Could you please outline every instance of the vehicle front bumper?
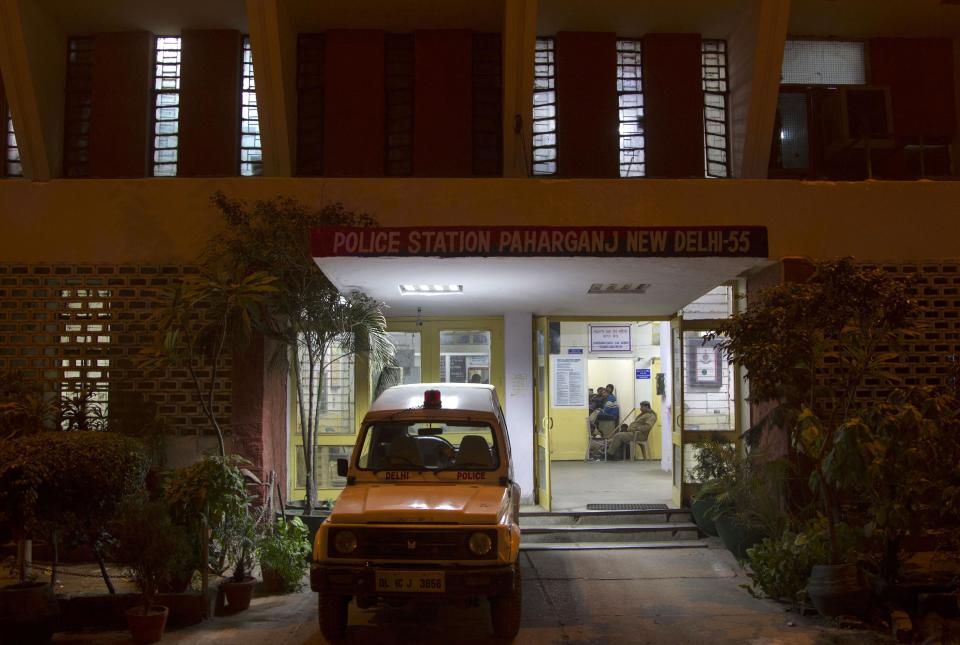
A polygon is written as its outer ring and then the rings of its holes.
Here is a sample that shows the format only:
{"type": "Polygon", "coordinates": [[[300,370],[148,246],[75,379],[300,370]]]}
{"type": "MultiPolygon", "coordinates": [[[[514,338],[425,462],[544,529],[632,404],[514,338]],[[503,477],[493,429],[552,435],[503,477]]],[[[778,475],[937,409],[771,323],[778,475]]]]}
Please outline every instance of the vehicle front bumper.
{"type": "Polygon", "coordinates": [[[517,564],[482,567],[445,567],[434,565],[421,565],[381,563],[364,565],[332,565],[314,562],[311,567],[310,581],[312,591],[342,595],[415,598],[427,600],[431,598],[497,596],[507,595],[513,591],[517,564]],[[445,591],[440,593],[390,593],[375,590],[374,574],[378,570],[444,571],[445,575],[445,591]]]}

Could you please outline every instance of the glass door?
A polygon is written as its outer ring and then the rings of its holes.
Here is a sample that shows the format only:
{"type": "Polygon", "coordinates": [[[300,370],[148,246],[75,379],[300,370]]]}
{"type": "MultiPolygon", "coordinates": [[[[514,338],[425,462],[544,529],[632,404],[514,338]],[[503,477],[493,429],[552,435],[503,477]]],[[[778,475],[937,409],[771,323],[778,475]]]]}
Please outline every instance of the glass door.
{"type": "Polygon", "coordinates": [[[535,318],[534,340],[535,422],[536,431],[535,446],[535,476],[536,498],[538,505],[547,511],[551,510],[552,495],[551,488],[550,455],[550,432],[553,422],[549,414],[549,346],[549,322],[547,317],[535,318]]]}

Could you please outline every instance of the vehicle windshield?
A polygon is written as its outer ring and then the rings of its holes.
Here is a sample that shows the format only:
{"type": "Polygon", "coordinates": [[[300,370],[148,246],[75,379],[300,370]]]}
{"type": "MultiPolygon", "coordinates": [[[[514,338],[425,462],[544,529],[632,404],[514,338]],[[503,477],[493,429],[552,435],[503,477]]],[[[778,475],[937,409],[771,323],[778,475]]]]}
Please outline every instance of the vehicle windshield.
{"type": "Polygon", "coordinates": [[[490,425],[485,423],[452,420],[444,422],[430,421],[407,421],[399,422],[391,420],[367,426],[357,467],[363,470],[405,470],[428,471],[476,470],[483,471],[497,470],[499,464],[499,454],[495,434],[490,425]]]}

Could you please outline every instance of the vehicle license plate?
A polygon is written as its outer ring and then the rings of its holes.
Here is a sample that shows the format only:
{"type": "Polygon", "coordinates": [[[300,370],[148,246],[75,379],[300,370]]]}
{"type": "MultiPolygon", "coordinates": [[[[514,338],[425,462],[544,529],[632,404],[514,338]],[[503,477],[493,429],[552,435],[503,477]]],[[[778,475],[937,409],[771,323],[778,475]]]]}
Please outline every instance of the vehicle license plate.
{"type": "Polygon", "coordinates": [[[392,592],[431,593],[440,593],[445,591],[445,572],[427,571],[377,571],[375,575],[376,579],[375,591],[392,592]]]}

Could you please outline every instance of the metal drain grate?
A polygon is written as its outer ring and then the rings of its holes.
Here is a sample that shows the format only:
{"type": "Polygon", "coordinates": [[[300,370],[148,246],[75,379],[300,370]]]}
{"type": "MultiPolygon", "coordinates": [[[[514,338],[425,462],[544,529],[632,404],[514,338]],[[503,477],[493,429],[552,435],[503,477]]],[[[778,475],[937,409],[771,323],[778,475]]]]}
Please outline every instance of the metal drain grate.
{"type": "Polygon", "coordinates": [[[610,504],[596,503],[594,504],[587,504],[586,509],[598,511],[623,511],[646,510],[668,510],[667,504],[648,504],[632,503],[610,504]]]}

